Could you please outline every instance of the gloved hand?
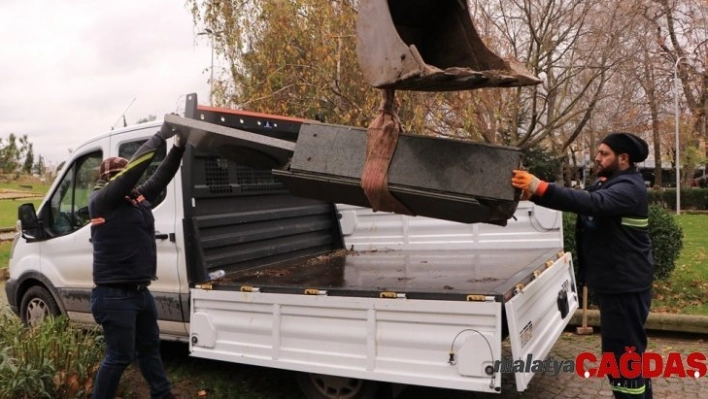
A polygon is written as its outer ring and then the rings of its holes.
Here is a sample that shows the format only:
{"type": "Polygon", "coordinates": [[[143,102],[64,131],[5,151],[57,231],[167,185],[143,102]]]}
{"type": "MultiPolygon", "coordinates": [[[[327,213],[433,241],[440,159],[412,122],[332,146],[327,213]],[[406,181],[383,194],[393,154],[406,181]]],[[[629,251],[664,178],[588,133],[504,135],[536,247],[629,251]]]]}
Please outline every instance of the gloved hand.
{"type": "Polygon", "coordinates": [[[177,132],[177,130],[171,126],[166,123],[163,122],[159,132],[162,138],[166,140],[174,136],[177,132]]]}
{"type": "Polygon", "coordinates": [[[548,183],[539,179],[535,176],[531,174],[526,171],[520,170],[513,170],[514,175],[511,181],[513,187],[520,189],[532,195],[540,196],[544,194],[547,187],[548,183]]]}
{"type": "Polygon", "coordinates": [[[182,144],[187,142],[186,138],[183,138],[181,134],[176,134],[175,137],[174,146],[180,148],[184,148],[184,144],[182,144]]]}

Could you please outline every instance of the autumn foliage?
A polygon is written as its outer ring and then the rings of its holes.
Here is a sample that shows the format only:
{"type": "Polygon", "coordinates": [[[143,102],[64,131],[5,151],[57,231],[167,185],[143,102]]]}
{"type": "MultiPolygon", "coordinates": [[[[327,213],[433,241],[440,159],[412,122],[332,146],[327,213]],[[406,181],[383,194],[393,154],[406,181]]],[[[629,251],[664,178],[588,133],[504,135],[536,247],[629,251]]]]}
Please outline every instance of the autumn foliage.
{"type": "MultiPolygon", "coordinates": [[[[606,0],[571,0],[560,2],[537,0],[503,0],[496,2],[470,0],[471,18],[480,36],[494,53],[522,61],[531,72],[543,80],[542,85],[520,88],[498,88],[444,93],[396,92],[403,130],[408,132],[518,146],[525,148],[544,147],[558,159],[580,166],[591,160],[599,139],[612,130],[633,131],[654,145],[652,156],[670,166],[675,163],[672,137],[674,133],[673,74],[677,71],[679,96],[681,159],[688,181],[693,169],[706,163],[708,84],[706,65],[708,58],[708,3],[685,0],[632,0],[619,2],[606,0]]],[[[372,121],[378,104],[379,93],[365,83],[357,62],[355,30],[359,0],[189,0],[197,31],[212,36],[220,67],[215,73],[215,104],[251,110],[321,119],[327,122],[365,127],[372,121]]]]}

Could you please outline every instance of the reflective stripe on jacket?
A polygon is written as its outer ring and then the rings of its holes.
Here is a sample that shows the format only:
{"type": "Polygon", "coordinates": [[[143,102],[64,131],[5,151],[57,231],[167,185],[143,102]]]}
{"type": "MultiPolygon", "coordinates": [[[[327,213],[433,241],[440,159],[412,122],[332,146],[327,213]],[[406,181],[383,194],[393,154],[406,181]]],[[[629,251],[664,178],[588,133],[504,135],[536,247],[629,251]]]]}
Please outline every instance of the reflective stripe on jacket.
{"type": "Polygon", "coordinates": [[[578,214],[576,230],[576,241],[579,263],[587,285],[597,292],[608,293],[641,292],[652,287],[654,264],[651,252],[651,243],[648,231],[648,193],[642,176],[634,167],[614,175],[605,181],[599,181],[586,191],[568,188],[550,184],[543,197],[533,197],[531,200],[540,205],[554,209],[578,214]]]}

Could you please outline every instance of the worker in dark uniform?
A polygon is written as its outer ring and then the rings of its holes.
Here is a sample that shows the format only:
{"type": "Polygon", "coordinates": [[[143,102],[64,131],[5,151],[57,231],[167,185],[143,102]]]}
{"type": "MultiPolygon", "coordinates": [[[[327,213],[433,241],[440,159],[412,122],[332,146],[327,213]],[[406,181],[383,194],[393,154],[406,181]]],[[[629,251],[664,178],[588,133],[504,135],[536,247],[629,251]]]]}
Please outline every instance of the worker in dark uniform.
{"type": "Polygon", "coordinates": [[[99,167],[100,179],[89,200],[93,249],[93,280],[95,285],[91,297],[91,311],[96,322],[101,325],[106,345],[106,354],[97,373],[92,398],[99,399],[114,399],[124,369],[137,357],[140,370],[150,387],[151,398],[173,398],[170,385],[164,370],[159,350],[160,341],[156,305],[148,287],[156,277],[156,250],[154,220],[150,202],[157,198],[173,178],[179,167],[184,150],[177,135],[174,145],[167,156],[150,178],[138,187],[137,183],[150,164],[159,148],[165,145],[165,141],[175,135],[174,130],[164,125],[160,131],[147,140],[137,151],[130,161],[117,157],[106,158],[99,167]]]}
{"type": "MultiPolygon", "coordinates": [[[[618,362],[621,355],[632,349],[641,356],[647,347],[647,337],[644,327],[650,308],[654,266],[651,250],[651,242],[648,232],[648,195],[643,178],[634,163],[643,161],[648,156],[648,144],[632,133],[611,133],[601,141],[595,158],[597,182],[586,191],[567,188],[542,181],[526,171],[517,170],[513,171],[512,185],[524,191],[524,195],[536,204],[561,211],[577,213],[576,238],[578,259],[588,286],[594,293],[600,310],[601,326],[602,352],[614,352],[618,362]]],[[[651,383],[640,376],[636,378],[609,378],[615,398],[652,398],[651,383]]],[[[641,364],[631,365],[641,369],[641,364]]]]}

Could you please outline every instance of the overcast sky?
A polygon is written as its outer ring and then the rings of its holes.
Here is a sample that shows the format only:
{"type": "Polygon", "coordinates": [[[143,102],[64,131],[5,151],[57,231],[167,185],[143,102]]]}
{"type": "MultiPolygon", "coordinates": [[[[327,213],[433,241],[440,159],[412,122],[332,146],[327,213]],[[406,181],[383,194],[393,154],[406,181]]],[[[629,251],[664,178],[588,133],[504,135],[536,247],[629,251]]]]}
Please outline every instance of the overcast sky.
{"type": "Polygon", "coordinates": [[[211,54],[208,39],[204,36],[196,37],[190,13],[182,0],[132,0],[110,1],[84,0],[0,0],[0,137],[5,138],[11,133],[18,135],[27,134],[34,147],[35,156],[40,154],[55,165],[68,157],[68,148],[75,148],[86,139],[109,130],[114,125],[121,128],[122,120],[116,125],[121,115],[135,97],[125,116],[129,124],[152,114],[160,118],[167,112],[183,112],[185,93],[197,92],[200,103],[208,103],[208,83],[211,54]]]}

